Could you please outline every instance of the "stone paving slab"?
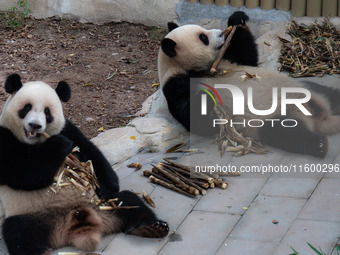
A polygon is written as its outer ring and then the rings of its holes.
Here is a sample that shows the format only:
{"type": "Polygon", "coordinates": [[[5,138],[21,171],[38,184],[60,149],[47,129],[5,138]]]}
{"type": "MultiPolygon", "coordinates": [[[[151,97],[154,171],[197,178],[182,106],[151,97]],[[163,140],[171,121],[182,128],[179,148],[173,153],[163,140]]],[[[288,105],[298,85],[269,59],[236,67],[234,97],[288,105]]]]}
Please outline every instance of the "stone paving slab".
{"type": "Polygon", "coordinates": [[[323,179],[315,190],[311,198],[310,198],[301,212],[298,216],[299,219],[311,220],[326,221],[340,222],[340,179],[323,179]]]}
{"type": "Polygon", "coordinates": [[[206,211],[226,213],[230,214],[243,215],[246,211],[243,207],[249,207],[267,180],[266,178],[244,178],[234,177],[228,179],[229,186],[227,190],[222,190],[217,188],[208,191],[207,195],[203,196],[194,208],[194,210],[206,211]]]}
{"type": "Polygon", "coordinates": [[[193,254],[197,255],[214,254],[218,248],[231,231],[241,216],[210,212],[192,211],[188,216],[183,223],[177,230],[175,234],[177,238],[170,238],[169,242],[164,247],[159,253],[160,255],[177,254],[187,254],[185,255],[193,254]]]}
{"type": "MultiPolygon", "coordinates": [[[[340,234],[340,223],[338,222],[317,221],[307,220],[301,220],[297,219],[293,224],[282,241],[280,245],[273,255],[287,255],[292,252],[290,246],[292,246],[295,250],[304,255],[315,254],[307,244],[308,242],[318,249],[321,248],[327,255],[331,252],[338,241],[340,234]]],[[[328,210],[325,207],[324,210],[328,210]]]]}
{"type": "MultiPolygon", "coordinates": [[[[334,136],[330,142],[330,153],[322,160],[307,156],[293,154],[270,148],[271,154],[257,156],[252,154],[242,157],[234,157],[230,152],[222,157],[217,153],[216,145],[207,140],[196,143],[201,147],[207,149],[203,153],[190,155],[179,153],[166,154],[158,153],[141,153],[115,167],[121,183],[121,189],[127,189],[137,192],[147,191],[156,204],[155,213],[162,219],[167,221],[170,226],[170,234],[164,239],[150,239],[131,236],[120,233],[104,237],[98,251],[106,255],[128,255],[132,254],[149,255],[155,254],[184,255],[188,254],[217,255],[227,254],[231,255],[250,254],[273,255],[290,254],[290,244],[303,255],[310,255],[312,251],[305,243],[310,242],[328,252],[332,251],[340,235],[339,199],[340,195],[340,173],[326,174],[320,173],[303,175],[275,173],[260,174],[243,174],[239,177],[224,177],[229,184],[228,190],[224,190],[216,188],[209,190],[207,196],[200,196],[196,199],[189,198],[151,183],[147,178],[142,176],[142,170],[137,171],[126,166],[131,163],[143,163],[143,169],[151,169],[151,164],[156,164],[166,157],[170,157],[186,165],[191,164],[192,159],[203,157],[209,157],[211,162],[221,164],[233,164],[239,167],[243,165],[271,164],[276,165],[285,164],[340,163],[340,156],[339,152],[340,136],[334,136]],[[273,224],[272,220],[277,220],[279,224],[273,224]]],[[[52,255],[57,255],[60,251],[76,251],[72,246],[53,251],[52,255]]],[[[0,240],[0,255],[7,253],[4,241],[0,240]]]]}
{"type": "Polygon", "coordinates": [[[321,176],[317,176],[313,178],[296,178],[296,179],[292,177],[288,178],[281,177],[277,177],[273,174],[268,180],[260,192],[261,195],[272,196],[282,197],[305,198],[305,199],[309,198],[320,181],[322,177],[321,176]]]}
{"type": "Polygon", "coordinates": [[[276,197],[275,197],[259,195],[254,201],[233,230],[229,237],[235,239],[240,239],[265,242],[280,242],[298,214],[301,210],[306,202],[306,199],[276,197]],[[273,220],[279,221],[274,225],[273,220]]]}
{"type": "Polygon", "coordinates": [[[216,255],[220,255],[233,254],[235,255],[240,254],[251,254],[258,255],[256,254],[265,255],[273,255],[274,252],[277,246],[277,244],[276,243],[268,242],[258,242],[258,241],[240,240],[227,238],[217,252],[216,255]],[[239,248],[242,247],[241,249],[239,248]]]}

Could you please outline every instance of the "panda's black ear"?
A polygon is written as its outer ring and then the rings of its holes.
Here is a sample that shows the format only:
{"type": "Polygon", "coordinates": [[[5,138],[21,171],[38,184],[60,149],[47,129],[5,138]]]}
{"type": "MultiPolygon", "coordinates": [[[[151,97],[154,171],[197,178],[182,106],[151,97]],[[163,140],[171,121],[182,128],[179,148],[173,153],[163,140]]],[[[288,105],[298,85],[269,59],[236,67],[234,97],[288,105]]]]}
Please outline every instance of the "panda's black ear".
{"type": "Polygon", "coordinates": [[[62,102],[68,102],[71,96],[71,91],[70,87],[67,82],[63,81],[60,81],[57,86],[56,91],[57,94],[62,102]]]}
{"type": "Polygon", "coordinates": [[[15,73],[8,76],[5,82],[5,91],[10,94],[11,94],[19,90],[22,86],[22,84],[20,76],[17,74],[15,73]]]}
{"type": "Polygon", "coordinates": [[[170,32],[176,28],[179,27],[176,23],[172,22],[168,22],[167,24],[169,32],[170,32]]]}
{"type": "Polygon", "coordinates": [[[176,42],[171,39],[167,38],[164,38],[161,42],[161,47],[163,51],[167,56],[171,58],[175,56],[176,56],[175,45],[176,47],[176,42]]]}

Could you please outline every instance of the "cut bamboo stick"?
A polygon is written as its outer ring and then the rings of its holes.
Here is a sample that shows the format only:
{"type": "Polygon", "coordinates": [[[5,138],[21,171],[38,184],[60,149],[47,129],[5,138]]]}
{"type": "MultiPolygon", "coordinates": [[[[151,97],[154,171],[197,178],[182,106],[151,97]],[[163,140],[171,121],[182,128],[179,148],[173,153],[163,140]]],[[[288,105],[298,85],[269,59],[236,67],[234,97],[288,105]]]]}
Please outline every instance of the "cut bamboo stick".
{"type": "Polygon", "coordinates": [[[165,170],[160,167],[161,166],[151,165],[154,167],[160,172],[168,179],[173,182],[176,187],[180,188],[189,193],[195,195],[199,195],[199,191],[193,187],[190,186],[181,180],[176,176],[165,170]]]}
{"type": "Polygon", "coordinates": [[[198,2],[198,0],[186,0],[188,3],[193,4],[198,2]]]}
{"type": "Polygon", "coordinates": [[[217,57],[210,70],[211,75],[212,74],[216,74],[218,65],[219,65],[222,60],[224,55],[230,44],[232,38],[237,28],[237,26],[233,26],[232,29],[224,43],[217,57]]]}
{"type": "Polygon", "coordinates": [[[196,199],[197,198],[193,195],[188,193],[177,187],[173,184],[171,184],[167,182],[161,181],[163,180],[158,179],[152,175],[149,178],[150,180],[156,184],[158,184],[162,186],[177,192],[181,194],[185,195],[189,197],[194,198],[196,199]]]}

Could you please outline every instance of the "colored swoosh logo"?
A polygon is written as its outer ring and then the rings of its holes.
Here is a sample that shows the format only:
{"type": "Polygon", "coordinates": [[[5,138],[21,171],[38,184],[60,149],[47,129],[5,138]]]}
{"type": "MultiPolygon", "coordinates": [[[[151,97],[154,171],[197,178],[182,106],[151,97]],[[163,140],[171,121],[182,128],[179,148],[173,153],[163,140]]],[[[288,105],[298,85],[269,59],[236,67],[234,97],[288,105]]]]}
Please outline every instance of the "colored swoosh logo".
{"type": "MultiPolygon", "coordinates": [[[[207,84],[199,82],[202,85],[207,87],[208,88],[215,94],[219,101],[222,107],[222,102],[220,97],[216,90],[211,86],[207,84]]],[[[201,88],[201,90],[205,91],[212,99],[214,102],[216,106],[216,101],[214,97],[207,89],[201,88]]]]}

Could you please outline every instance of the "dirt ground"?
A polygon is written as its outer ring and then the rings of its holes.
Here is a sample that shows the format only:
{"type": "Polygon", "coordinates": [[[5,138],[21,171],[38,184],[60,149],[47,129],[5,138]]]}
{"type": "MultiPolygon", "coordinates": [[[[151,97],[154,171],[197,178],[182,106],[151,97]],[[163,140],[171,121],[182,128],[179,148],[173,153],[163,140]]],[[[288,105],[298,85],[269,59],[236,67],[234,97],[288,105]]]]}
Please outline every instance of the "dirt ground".
{"type": "Polygon", "coordinates": [[[65,116],[70,119],[90,138],[105,130],[126,125],[131,118],[140,108],[145,99],[159,88],[154,83],[158,83],[157,68],[157,55],[159,47],[159,43],[165,32],[163,29],[126,23],[98,25],[81,23],[53,18],[45,20],[28,19],[23,27],[14,29],[6,28],[0,23],[0,110],[8,96],[2,88],[7,75],[15,72],[20,74],[23,81],[41,80],[55,87],[59,81],[64,80],[70,84],[72,91],[72,97],[70,101],[64,104],[65,116]]]}

